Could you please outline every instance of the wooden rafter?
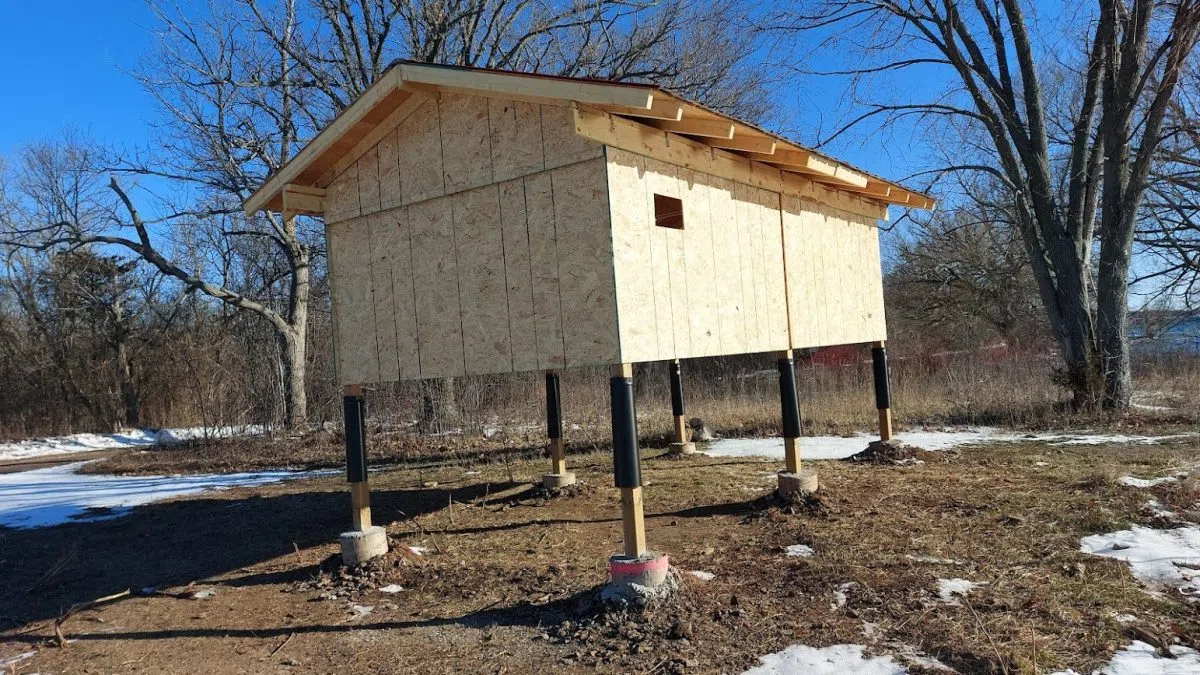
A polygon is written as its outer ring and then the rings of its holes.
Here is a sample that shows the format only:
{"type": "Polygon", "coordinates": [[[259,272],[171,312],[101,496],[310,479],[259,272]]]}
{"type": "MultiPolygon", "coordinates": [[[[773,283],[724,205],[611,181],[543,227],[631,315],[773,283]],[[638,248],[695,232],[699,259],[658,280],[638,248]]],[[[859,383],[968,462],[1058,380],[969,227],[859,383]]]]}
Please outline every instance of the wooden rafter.
{"type": "Polygon", "coordinates": [[[653,126],[668,132],[691,136],[707,137],[725,139],[733,139],[735,132],[735,125],[727,120],[719,119],[689,118],[685,116],[681,121],[671,121],[663,120],[652,122],[653,126]]]}

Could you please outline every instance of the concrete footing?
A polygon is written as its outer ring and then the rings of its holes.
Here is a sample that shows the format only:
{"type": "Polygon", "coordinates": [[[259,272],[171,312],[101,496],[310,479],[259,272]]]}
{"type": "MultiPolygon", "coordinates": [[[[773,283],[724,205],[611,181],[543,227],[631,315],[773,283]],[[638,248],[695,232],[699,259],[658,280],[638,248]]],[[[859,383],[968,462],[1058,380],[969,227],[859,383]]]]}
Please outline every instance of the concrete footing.
{"type": "Polygon", "coordinates": [[[679,588],[679,575],[670,567],[668,555],[649,552],[637,558],[632,558],[622,555],[614,555],[609,560],[610,581],[601,593],[601,601],[611,604],[627,604],[644,605],[650,601],[662,599],[671,595],[679,588]]]}
{"type": "Polygon", "coordinates": [[[669,444],[668,455],[673,456],[683,456],[696,455],[700,454],[697,449],[695,443],[691,442],[673,442],[669,444]]]}
{"type": "Polygon", "coordinates": [[[817,472],[810,469],[803,469],[798,473],[779,472],[778,477],[778,495],[786,499],[794,495],[817,492],[819,485],[817,472]]]}
{"type": "Polygon", "coordinates": [[[353,531],[345,532],[340,535],[340,540],[343,561],[346,566],[355,567],[373,558],[386,554],[388,550],[388,543],[385,529],[381,526],[371,526],[362,531],[353,531]]]}
{"type": "Polygon", "coordinates": [[[549,490],[557,490],[576,484],[576,475],[572,472],[564,472],[562,473],[550,473],[542,475],[542,481],[543,487],[549,490]]]}

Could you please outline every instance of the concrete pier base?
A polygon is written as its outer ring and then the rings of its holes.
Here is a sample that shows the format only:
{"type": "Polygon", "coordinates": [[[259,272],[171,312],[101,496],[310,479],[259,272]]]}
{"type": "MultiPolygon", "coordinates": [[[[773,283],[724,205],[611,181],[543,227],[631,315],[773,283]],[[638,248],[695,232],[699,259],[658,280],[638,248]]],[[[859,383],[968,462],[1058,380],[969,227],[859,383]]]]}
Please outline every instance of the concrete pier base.
{"type": "Polygon", "coordinates": [[[388,550],[388,543],[385,529],[381,526],[371,526],[362,531],[351,531],[342,533],[339,537],[342,551],[342,556],[344,564],[351,567],[357,566],[373,558],[386,554],[388,550]]]}
{"type": "Polygon", "coordinates": [[[819,485],[817,472],[811,469],[803,469],[798,473],[779,472],[778,477],[778,485],[777,494],[784,499],[788,499],[794,495],[817,492],[819,485]]]}
{"type": "Polygon", "coordinates": [[[542,486],[548,490],[557,490],[576,484],[576,475],[572,472],[563,472],[561,473],[550,473],[542,475],[542,486]]]}
{"type": "Polygon", "coordinates": [[[631,558],[624,555],[614,555],[609,560],[610,581],[601,594],[601,601],[611,604],[632,604],[641,606],[651,601],[665,598],[679,589],[679,575],[669,566],[669,557],[665,554],[648,552],[636,558],[631,558]]]}
{"type": "Polygon", "coordinates": [[[697,449],[695,443],[691,442],[673,442],[669,444],[668,455],[673,456],[687,456],[700,454],[697,449]]]}

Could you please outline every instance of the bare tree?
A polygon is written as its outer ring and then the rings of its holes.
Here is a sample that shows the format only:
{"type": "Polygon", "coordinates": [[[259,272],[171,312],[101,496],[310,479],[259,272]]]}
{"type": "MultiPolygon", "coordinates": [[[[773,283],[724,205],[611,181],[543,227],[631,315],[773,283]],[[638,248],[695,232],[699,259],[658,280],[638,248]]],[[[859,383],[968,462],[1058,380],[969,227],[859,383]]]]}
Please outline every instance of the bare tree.
{"type": "Polygon", "coordinates": [[[825,46],[860,55],[861,62],[840,72],[863,86],[902,72],[922,72],[923,82],[937,81],[933,70],[951,84],[943,91],[907,87],[896,99],[883,100],[871,95],[857,115],[837,133],[863,123],[889,124],[912,117],[961,132],[958,155],[940,169],[952,173],[989,174],[1009,191],[1010,215],[1022,237],[1045,310],[1065,361],[1064,383],[1072,388],[1076,405],[1127,408],[1131,395],[1129,340],[1128,283],[1135,225],[1163,133],[1163,123],[1200,32],[1200,1],[1104,0],[1076,26],[1079,58],[1070,63],[1057,63],[1038,47],[1039,36],[1021,0],[812,0],[780,13],[770,26],[787,34],[823,33],[825,46]],[[1058,92],[1046,85],[1050,75],[1064,82],[1058,92]],[[1093,272],[1092,249],[1099,238],[1099,264],[1093,272]]]}

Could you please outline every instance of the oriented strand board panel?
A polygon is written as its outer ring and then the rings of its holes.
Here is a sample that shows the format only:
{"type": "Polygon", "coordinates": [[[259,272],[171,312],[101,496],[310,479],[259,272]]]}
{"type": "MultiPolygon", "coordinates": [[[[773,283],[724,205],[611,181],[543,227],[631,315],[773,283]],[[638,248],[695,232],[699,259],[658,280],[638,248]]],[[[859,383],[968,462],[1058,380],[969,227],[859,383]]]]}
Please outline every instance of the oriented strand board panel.
{"type": "Polygon", "coordinates": [[[395,241],[398,230],[390,221],[386,213],[378,212],[362,218],[368,226],[370,253],[370,272],[371,290],[375,321],[375,332],[378,366],[378,381],[396,381],[399,377],[399,363],[397,339],[397,331],[391,257],[397,253],[400,247],[395,241]]]}
{"type": "Polygon", "coordinates": [[[335,178],[328,187],[324,201],[325,213],[325,219],[327,223],[340,221],[360,215],[358,179],[357,164],[353,164],[335,178]]]}
{"type": "Polygon", "coordinates": [[[469,375],[512,371],[509,313],[505,272],[505,263],[498,188],[493,184],[450,196],[455,224],[454,236],[457,252],[458,287],[465,360],[465,372],[469,375]]]}
{"type": "Polygon", "coordinates": [[[415,286],[415,302],[422,378],[433,378],[462,375],[465,371],[465,364],[459,294],[459,283],[454,232],[453,211],[449,197],[414,204],[408,207],[415,286]]]}
{"type": "Polygon", "coordinates": [[[507,290],[512,358],[513,371],[537,370],[539,366],[529,235],[525,197],[525,181],[520,179],[499,183],[500,219],[502,232],[505,275],[507,290]]]}
{"type": "Polygon", "coordinates": [[[708,177],[709,191],[708,207],[714,255],[712,273],[716,283],[715,302],[720,341],[719,348],[721,354],[735,354],[751,352],[746,338],[744,290],[742,270],[755,264],[753,259],[742,254],[733,190],[736,185],[731,181],[715,177],[708,177]]]}
{"type": "Polygon", "coordinates": [[[376,335],[376,323],[373,303],[369,221],[360,217],[326,225],[329,254],[329,274],[338,281],[332,287],[332,302],[336,320],[337,372],[339,380],[345,384],[371,383],[380,381],[376,335]]]}
{"type": "Polygon", "coordinates": [[[558,369],[566,365],[562,318],[562,300],[560,288],[560,260],[558,256],[554,193],[552,187],[551,172],[544,172],[523,178],[530,254],[532,293],[539,369],[558,369]]]}
{"type": "Polygon", "coordinates": [[[886,339],[883,309],[883,297],[877,226],[868,218],[832,209],[809,201],[784,197],[784,223],[789,301],[793,348],[862,343],[886,339]]]}
{"type": "Polygon", "coordinates": [[[442,156],[445,191],[450,194],[492,183],[491,140],[488,99],[461,94],[441,93],[438,103],[440,118],[442,156]]]}
{"type": "Polygon", "coordinates": [[[590,140],[576,133],[574,112],[572,108],[567,106],[541,105],[543,148],[546,168],[549,169],[603,156],[605,146],[590,140]]]}
{"type": "Polygon", "coordinates": [[[378,239],[389,264],[391,273],[393,306],[392,311],[396,328],[396,348],[398,363],[398,380],[416,379],[421,376],[417,328],[412,254],[410,242],[409,209],[396,208],[381,213],[381,235],[378,239]]]}
{"type": "MultiPolygon", "coordinates": [[[[612,213],[612,236],[615,283],[620,337],[620,362],[652,361],[661,359],[658,330],[657,297],[652,252],[653,223],[648,213],[647,194],[640,157],[618,150],[608,156],[608,187],[612,213]]],[[[669,304],[662,309],[669,315],[669,304]]],[[[669,302],[669,296],[664,293],[664,299],[669,302]]],[[[670,322],[665,327],[670,331],[670,322]]]]}
{"type": "Polygon", "coordinates": [[[399,164],[398,130],[394,130],[383,138],[377,146],[379,186],[381,209],[389,209],[402,205],[403,201],[399,164]]]}
{"type": "Polygon", "coordinates": [[[684,254],[688,293],[688,317],[690,324],[690,357],[712,356],[721,354],[716,295],[715,260],[709,199],[708,175],[688,169],[682,169],[678,172],[680,184],[680,195],[684,211],[684,254]]]}
{"type": "Polygon", "coordinates": [[[362,215],[368,215],[380,211],[380,190],[378,145],[367,151],[358,161],[358,176],[360,209],[362,215]]]}
{"type": "Polygon", "coordinates": [[[442,152],[442,140],[438,113],[439,101],[431,97],[398,126],[397,133],[397,159],[402,204],[410,204],[445,195],[442,152]]]}
{"type": "Polygon", "coordinates": [[[733,190],[734,215],[737,222],[738,244],[739,253],[743,262],[739,267],[743,297],[744,338],[747,352],[752,353],[765,351],[762,329],[759,323],[759,311],[758,284],[762,274],[761,266],[754,263],[758,260],[761,247],[761,235],[758,221],[750,219],[751,207],[749,202],[750,186],[735,183],[733,190]],[[747,260],[752,264],[745,264],[747,260]]]}
{"type": "Polygon", "coordinates": [[[759,212],[763,228],[763,255],[761,261],[765,274],[766,297],[767,339],[769,350],[785,349],[789,342],[789,314],[784,267],[780,194],[763,191],[758,194],[764,198],[759,212]]]}
{"type": "Polygon", "coordinates": [[[673,351],[666,354],[660,354],[660,358],[687,358],[694,354],[692,347],[688,279],[685,251],[686,213],[684,231],[654,226],[653,196],[657,194],[673,198],[682,198],[681,182],[677,179],[678,168],[652,158],[644,158],[645,166],[644,178],[647,191],[648,226],[660,231],[654,239],[652,255],[660,260],[665,259],[669,282],[666,286],[659,284],[655,286],[657,306],[663,307],[670,323],[673,336],[673,351]]]}
{"type": "Polygon", "coordinates": [[[619,350],[612,244],[605,160],[597,159],[561,167],[551,171],[560,284],[562,321],[567,367],[618,362],[619,350]]]}
{"type": "Polygon", "coordinates": [[[542,143],[541,106],[533,103],[496,99],[483,99],[488,105],[491,156],[494,181],[500,182],[541,171],[546,168],[542,143]]]}

